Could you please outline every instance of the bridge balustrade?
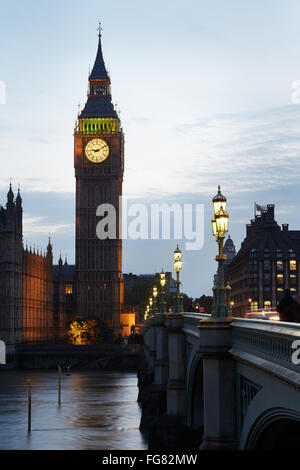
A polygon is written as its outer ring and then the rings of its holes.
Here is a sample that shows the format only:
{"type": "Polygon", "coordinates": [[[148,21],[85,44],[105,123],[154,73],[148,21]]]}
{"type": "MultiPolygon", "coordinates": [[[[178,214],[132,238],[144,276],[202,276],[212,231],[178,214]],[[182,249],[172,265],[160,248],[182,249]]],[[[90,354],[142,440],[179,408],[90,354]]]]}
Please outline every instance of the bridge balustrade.
{"type": "Polygon", "coordinates": [[[191,336],[198,337],[198,331],[197,327],[199,323],[200,320],[210,318],[211,316],[212,315],[188,312],[184,312],[184,330],[185,334],[190,334],[191,336]]]}
{"type": "MultiPolygon", "coordinates": [[[[165,403],[152,429],[158,443],[162,440],[170,446],[180,445],[184,436],[194,439],[197,446],[204,450],[267,447],[272,444],[260,441],[266,426],[273,426],[273,432],[279,425],[279,417],[284,425],[288,419],[293,421],[291,429],[297,428],[297,439],[292,436],[291,432],[281,432],[278,439],[286,434],[291,446],[300,440],[300,408],[298,395],[300,390],[300,347],[300,324],[267,320],[240,318],[214,318],[210,315],[184,311],[184,314],[165,313],[165,323],[158,324],[159,317],[150,319],[145,328],[145,347],[148,363],[152,369],[165,367],[165,380],[161,380],[162,374],[156,374],[159,380],[155,380],[153,386],[159,387],[165,403]],[[165,328],[163,336],[159,328],[165,328]],[[167,348],[169,352],[160,353],[167,348]]],[[[152,389],[152,395],[147,396],[146,405],[154,394],[152,389]]]]}
{"type": "Polygon", "coordinates": [[[300,384],[300,378],[299,373],[300,369],[300,365],[294,363],[292,359],[295,348],[292,347],[295,340],[300,340],[300,324],[263,320],[256,320],[233,318],[233,337],[232,354],[236,359],[245,360],[254,364],[267,371],[271,372],[280,377],[282,377],[286,380],[293,383],[300,384]]]}

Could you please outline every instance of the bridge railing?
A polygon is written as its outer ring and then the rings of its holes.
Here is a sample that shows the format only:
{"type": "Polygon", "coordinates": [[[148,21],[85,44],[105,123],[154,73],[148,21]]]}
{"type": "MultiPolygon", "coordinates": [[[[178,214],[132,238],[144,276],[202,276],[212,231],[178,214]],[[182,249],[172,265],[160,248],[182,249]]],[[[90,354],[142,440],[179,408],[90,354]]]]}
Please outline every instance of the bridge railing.
{"type": "Polygon", "coordinates": [[[232,353],[236,358],[253,364],[263,369],[267,369],[276,375],[288,377],[294,382],[300,385],[300,364],[297,364],[297,348],[299,351],[299,360],[300,358],[300,324],[265,320],[254,320],[250,319],[234,318],[232,324],[233,328],[232,353]],[[294,342],[299,340],[299,344],[294,342]],[[297,374],[292,373],[297,371],[297,374]]]}
{"type": "Polygon", "coordinates": [[[199,323],[199,320],[205,319],[210,317],[211,315],[207,314],[190,312],[184,312],[184,330],[186,334],[190,334],[191,336],[198,337],[198,331],[197,327],[199,323]]]}

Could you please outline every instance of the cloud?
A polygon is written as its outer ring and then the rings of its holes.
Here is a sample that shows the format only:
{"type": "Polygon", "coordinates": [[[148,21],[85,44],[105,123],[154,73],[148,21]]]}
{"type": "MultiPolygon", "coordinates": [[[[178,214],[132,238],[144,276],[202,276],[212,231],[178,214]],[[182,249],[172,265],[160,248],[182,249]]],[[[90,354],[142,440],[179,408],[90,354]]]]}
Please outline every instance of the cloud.
{"type": "MultiPolygon", "coordinates": [[[[299,137],[300,117],[300,107],[296,105],[282,107],[237,115],[217,115],[191,123],[187,123],[173,129],[179,141],[179,146],[187,146],[191,151],[183,179],[188,178],[190,182],[190,191],[194,190],[197,183],[200,192],[207,192],[216,186],[216,182],[226,182],[231,192],[252,191],[294,184],[300,178],[300,141],[299,137]]],[[[177,178],[180,174],[180,170],[174,172],[177,178]]]]}
{"type": "Polygon", "coordinates": [[[39,236],[40,235],[49,234],[54,235],[67,232],[71,235],[74,229],[74,223],[68,223],[70,224],[62,223],[50,223],[48,217],[27,216],[29,215],[23,217],[23,231],[25,237],[30,237],[33,235],[39,236]]]}
{"type": "Polygon", "coordinates": [[[170,116],[170,121],[158,120],[140,128],[139,133],[127,135],[127,141],[125,163],[130,165],[131,171],[127,173],[125,166],[124,185],[124,193],[134,197],[144,197],[145,193],[163,197],[191,193],[203,196],[214,193],[219,183],[231,195],[243,192],[271,191],[275,187],[280,188],[290,186],[298,182],[300,175],[300,141],[299,137],[300,123],[300,105],[289,105],[285,106],[242,113],[217,114],[199,117],[190,121],[180,120],[180,116],[170,116]]]}

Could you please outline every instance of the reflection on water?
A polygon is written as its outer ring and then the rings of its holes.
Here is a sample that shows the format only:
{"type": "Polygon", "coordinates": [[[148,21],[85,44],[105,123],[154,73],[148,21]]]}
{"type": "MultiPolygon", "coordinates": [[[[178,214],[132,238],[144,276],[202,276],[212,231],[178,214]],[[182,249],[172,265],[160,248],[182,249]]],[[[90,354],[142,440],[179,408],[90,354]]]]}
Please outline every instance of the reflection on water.
{"type": "Polygon", "coordinates": [[[62,404],[58,408],[58,372],[6,371],[1,370],[0,375],[0,449],[34,449],[71,450],[114,449],[124,450],[147,449],[147,444],[139,430],[140,410],[137,400],[137,381],[136,374],[97,371],[62,373],[62,404]],[[27,434],[27,388],[26,379],[30,379],[32,386],[32,416],[31,433],[27,434]]]}

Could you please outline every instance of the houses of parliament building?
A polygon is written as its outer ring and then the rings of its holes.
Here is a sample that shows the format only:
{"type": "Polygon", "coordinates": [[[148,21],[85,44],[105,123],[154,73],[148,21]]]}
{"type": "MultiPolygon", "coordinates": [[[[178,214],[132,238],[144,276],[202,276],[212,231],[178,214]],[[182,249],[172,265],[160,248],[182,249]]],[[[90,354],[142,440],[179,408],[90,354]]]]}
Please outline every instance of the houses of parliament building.
{"type": "Polygon", "coordinates": [[[122,186],[124,166],[124,136],[119,117],[112,103],[110,87],[110,79],[105,66],[102,52],[100,27],[98,49],[95,62],[89,77],[89,86],[86,104],[77,119],[74,131],[74,163],[76,183],[76,200],[75,265],[69,265],[60,258],[57,266],[53,264],[52,246],[50,238],[45,252],[33,250],[23,245],[23,235],[22,222],[23,210],[20,190],[15,197],[11,184],[7,196],[6,207],[0,207],[0,338],[5,341],[8,348],[20,343],[59,342],[65,338],[68,322],[75,318],[101,318],[118,332],[120,327],[120,315],[123,301],[122,242],[117,224],[115,238],[98,239],[96,232],[96,226],[99,220],[95,212],[100,204],[110,204],[114,206],[119,221],[119,201],[122,194],[122,186]]]}

